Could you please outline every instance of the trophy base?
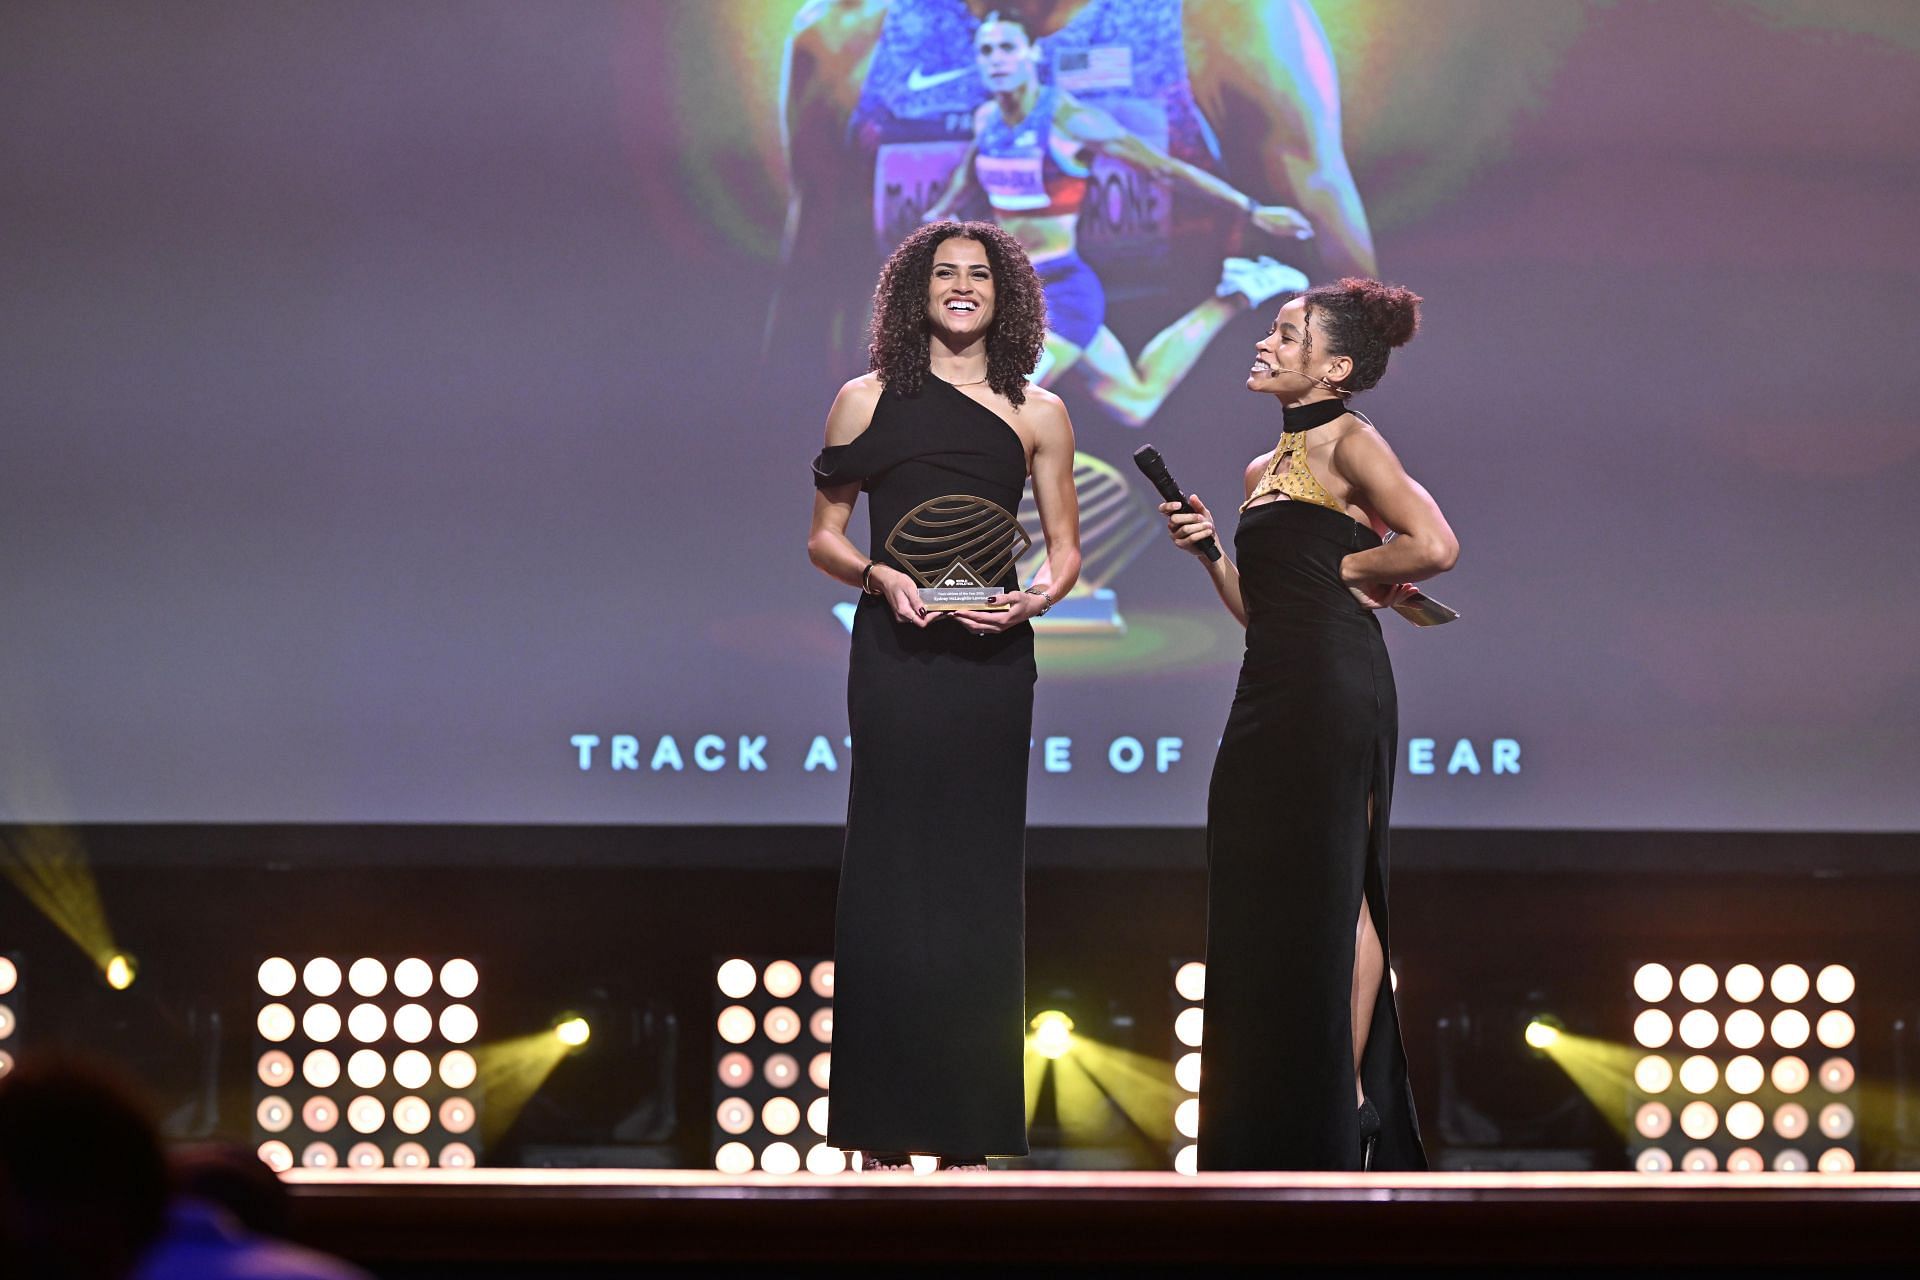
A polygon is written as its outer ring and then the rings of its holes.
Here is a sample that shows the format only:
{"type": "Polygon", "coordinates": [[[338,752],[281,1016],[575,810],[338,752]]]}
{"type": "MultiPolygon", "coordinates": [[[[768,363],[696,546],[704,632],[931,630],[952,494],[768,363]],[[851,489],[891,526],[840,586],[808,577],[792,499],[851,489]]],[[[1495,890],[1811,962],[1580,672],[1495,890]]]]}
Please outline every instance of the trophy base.
{"type": "Polygon", "coordinates": [[[919,594],[923,608],[930,612],[950,612],[963,610],[985,612],[1000,612],[1008,610],[1011,606],[1007,604],[987,604],[993,597],[1008,593],[1001,590],[970,587],[935,587],[920,589],[919,594]]]}

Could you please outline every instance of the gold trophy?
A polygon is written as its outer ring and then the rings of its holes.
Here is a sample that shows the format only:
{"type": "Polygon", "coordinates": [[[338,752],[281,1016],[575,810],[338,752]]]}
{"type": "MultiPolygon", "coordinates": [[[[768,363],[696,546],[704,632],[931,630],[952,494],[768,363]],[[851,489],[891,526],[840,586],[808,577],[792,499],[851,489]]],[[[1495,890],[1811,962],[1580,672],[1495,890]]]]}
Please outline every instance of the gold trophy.
{"type": "Polygon", "coordinates": [[[989,500],[970,495],[948,495],[924,502],[904,515],[885,540],[885,548],[921,585],[920,596],[923,607],[930,611],[982,610],[999,611],[1011,607],[1006,604],[989,605],[985,602],[1006,590],[997,584],[1033,541],[1013,514],[989,500]]]}

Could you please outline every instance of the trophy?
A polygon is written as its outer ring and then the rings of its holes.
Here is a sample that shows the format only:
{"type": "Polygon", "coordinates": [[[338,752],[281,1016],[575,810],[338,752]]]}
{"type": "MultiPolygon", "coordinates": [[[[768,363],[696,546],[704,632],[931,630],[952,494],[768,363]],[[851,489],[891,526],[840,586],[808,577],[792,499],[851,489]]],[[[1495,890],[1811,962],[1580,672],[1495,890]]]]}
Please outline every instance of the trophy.
{"type": "Polygon", "coordinates": [[[1010,608],[1009,604],[987,605],[986,601],[1004,591],[998,584],[1017,558],[1027,550],[1032,540],[1013,515],[991,501],[971,495],[948,495],[924,502],[904,515],[885,540],[885,549],[922,585],[919,594],[923,607],[930,611],[980,610],[998,611],[1010,608]]]}

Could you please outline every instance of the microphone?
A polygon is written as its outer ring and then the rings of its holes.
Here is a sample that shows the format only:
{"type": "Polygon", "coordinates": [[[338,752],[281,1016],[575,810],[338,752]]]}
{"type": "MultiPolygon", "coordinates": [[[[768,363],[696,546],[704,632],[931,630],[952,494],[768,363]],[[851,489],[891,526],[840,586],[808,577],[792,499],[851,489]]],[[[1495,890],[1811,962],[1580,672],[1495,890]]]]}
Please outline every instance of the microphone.
{"type": "MultiPolygon", "coordinates": [[[[1132,456],[1136,465],[1165,501],[1179,503],[1182,512],[1191,513],[1193,509],[1186,501],[1180,488],[1173,479],[1156,449],[1150,445],[1144,445],[1134,451],[1132,456]]],[[[1208,537],[1196,544],[1208,561],[1218,561],[1222,554],[1216,539],[1208,537]]]]}

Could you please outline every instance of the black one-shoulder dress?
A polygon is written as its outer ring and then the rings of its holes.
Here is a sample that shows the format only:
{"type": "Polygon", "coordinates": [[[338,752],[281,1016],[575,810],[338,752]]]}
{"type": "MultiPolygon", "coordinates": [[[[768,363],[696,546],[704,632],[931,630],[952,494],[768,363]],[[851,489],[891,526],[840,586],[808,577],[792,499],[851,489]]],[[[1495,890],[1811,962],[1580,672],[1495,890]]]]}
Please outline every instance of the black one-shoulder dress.
{"type": "MultiPolygon", "coordinates": [[[[1026,1154],[1024,1083],[1024,832],[1035,667],[1033,629],[1025,624],[998,635],[977,636],[949,618],[921,628],[896,622],[882,598],[866,594],[859,601],[852,633],[848,693],[852,761],[846,836],[837,902],[835,1019],[828,1142],[844,1149],[960,1155],[1026,1154]]],[[[861,482],[870,508],[870,554],[878,563],[905,568],[885,545],[896,525],[924,501],[956,495],[980,498],[1017,513],[1028,465],[1022,440],[996,413],[931,375],[916,396],[883,391],[868,429],[848,445],[824,448],[813,465],[818,488],[861,482]]],[[[994,579],[1004,590],[1018,588],[1012,565],[994,579]]]]}
{"type": "Polygon", "coordinates": [[[1356,927],[1363,891],[1389,963],[1378,990],[1361,1073],[1363,1088],[1383,1119],[1372,1166],[1376,1171],[1425,1169],[1391,982],[1388,895],[1388,826],[1398,740],[1396,687],[1377,616],[1351,596],[1338,571],[1344,556],[1382,545],[1378,534],[1343,513],[1309,501],[1282,500],[1245,510],[1234,539],[1247,621],[1245,658],[1208,792],[1209,911],[1198,1160],[1202,1170],[1359,1170],[1362,1162],[1353,1083],[1351,996],[1356,927]]]}

